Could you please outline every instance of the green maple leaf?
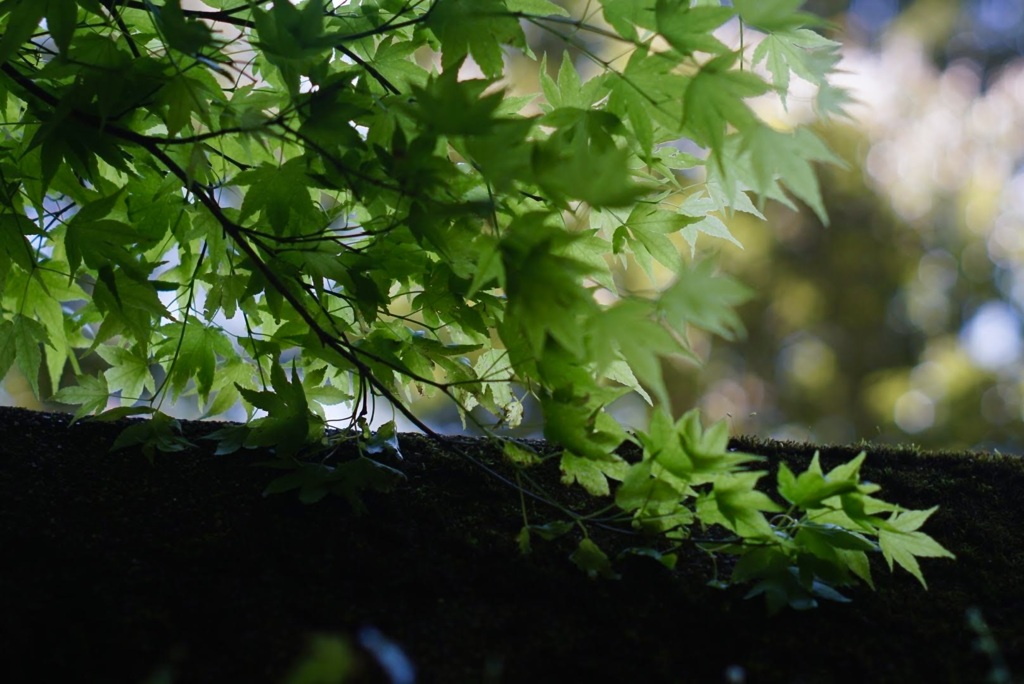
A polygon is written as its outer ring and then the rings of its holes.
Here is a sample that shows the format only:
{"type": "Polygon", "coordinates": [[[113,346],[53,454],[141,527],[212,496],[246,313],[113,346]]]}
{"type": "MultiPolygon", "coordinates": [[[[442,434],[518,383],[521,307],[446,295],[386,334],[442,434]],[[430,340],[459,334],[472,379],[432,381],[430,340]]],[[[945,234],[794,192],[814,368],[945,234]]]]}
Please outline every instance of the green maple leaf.
{"type": "Polygon", "coordinates": [[[609,85],[612,95],[609,111],[616,111],[617,100],[625,100],[630,123],[641,132],[643,142],[647,135],[645,128],[651,127],[650,135],[653,142],[666,142],[683,136],[684,102],[679,93],[685,93],[691,79],[674,71],[671,60],[665,60],[657,53],[650,53],[645,50],[634,50],[620,78],[610,80],[609,85]]]}
{"type": "Polygon", "coordinates": [[[460,80],[458,75],[460,63],[439,76],[430,78],[425,87],[412,86],[411,90],[416,97],[414,115],[434,132],[444,135],[478,135],[491,131],[499,120],[493,115],[503,101],[504,93],[499,91],[484,95],[484,91],[495,82],[491,79],[472,79],[460,80]]]}
{"type": "Polygon", "coordinates": [[[622,395],[622,391],[599,388],[583,369],[569,369],[570,374],[575,370],[575,377],[564,376],[552,382],[565,382],[590,383],[576,386],[568,385],[552,395],[541,397],[541,407],[545,416],[544,435],[549,441],[564,446],[563,460],[568,464],[569,472],[582,472],[584,479],[596,488],[605,491],[605,486],[600,486],[593,479],[594,469],[577,459],[592,461],[597,470],[617,480],[624,476],[626,463],[613,453],[626,437],[624,429],[602,408],[614,398],[622,395]],[[572,391],[585,392],[584,396],[573,396],[568,393],[572,391]]]}
{"type": "Polygon", "coordinates": [[[0,321],[0,378],[5,377],[17,358],[17,347],[15,327],[13,321],[9,320],[0,321]]]}
{"type": "Polygon", "coordinates": [[[138,421],[122,431],[111,446],[111,451],[140,446],[143,453],[152,465],[154,461],[156,451],[167,453],[179,452],[195,446],[181,434],[181,426],[179,421],[159,411],[150,409],[146,412],[151,414],[149,419],[138,421]]]}
{"type": "Polygon", "coordinates": [[[41,345],[53,346],[50,342],[46,328],[35,320],[16,313],[11,320],[0,322],[0,379],[5,375],[13,363],[16,363],[23,376],[28,382],[35,397],[39,396],[38,378],[42,360],[41,345]]]}
{"type": "Polygon", "coordinates": [[[120,221],[105,219],[93,221],[77,221],[73,219],[68,225],[65,236],[65,245],[69,266],[76,271],[82,262],[92,268],[100,268],[114,264],[126,269],[139,277],[144,277],[142,269],[130,248],[136,246],[144,246],[151,242],[134,227],[120,221]]]}
{"type": "Polygon", "coordinates": [[[577,456],[567,451],[560,458],[560,467],[562,474],[562,483],[569,484],[578,483],[591,494],[598,496],[608,496],[610,492],[608,478],[620,480],[625,476],[627,465],[622,459],[616,456],[609,456],[604,459],[600,459],[577,456]]]}
{"type": "Polygon", "coordinates": [[[136,350],[131,350],[113,346],[102,345],[96,348],[97,354],[112,366],[103,373],[106,383],[106,387],[110,393],[121,392],[122,400],[131,401],[141,398],[146,391],[151,392],[155,391],[155,381],[150,368],[150,363],[148,359],[138,354],[136,350]]]}
{"type": "Polygon", "coordinates": [[[655,3],[651,0],[600,0],[604,18],[620,35],[629,40],[637,40],[636,26],[650,30],[656,30],[655,11],[655,3]]]}
{"type": "Polygon", "coordinates": [[[724,143],[726,128],[730,123],[742,132],[758,125],[758,119],[744,100],[768,92],[769,86],[761,78],[749,72],[731,69],[739,56],[733,52],[716,58],[703,65],[700,70],[691,80],[684,95],[684,112],[683,125],[692,132],[695,141],[710,148],[715,156],[720,156],[724,143]]]}
{"type": "Polygon", "coordinates": [[[307,0],[302,9],[289,2],[275,1],[269,12],[254,5],[251,9],[258,39],[257,44],[268,61],[277,67],[288,91],[293,97],[299,94],[300,79],[302,75],[307,75],[326,60],[326,51],[330,49],[332,37],[323,35],[325,14],[324,0],[307,0]]]}
{"type": "Polygon", "coordinates": [[[216,393],[213,400],[204,412],[203,418],[218,415],[232,409],[241,399],[239,387],[252,388],[248,387],[252,383],[253,367],[236,356],[216,370],[214,382],[210,390],[216,393]]]}
{"type": "Polygon", "coordinates": [[[269,414],[252,422],[244,439],[245,447],[273,447],[280,458],[288,458],[297,454],[302,448],[318,439],[323,431],[323,420],[310,412],[307,398],[303,389],[301,379],[293,368],[290,382],[280,364],[274,363],[271,369],[272,391],[255,391],[239,385],[235,387],[247,403],[265,411],[269,414]]]}
{"type": "MultiPolygon", "coordinates": [[[[78,3],[74,0],[46,0],[46,25],[58,49],[61,56],[66,57],[77,26],[77,17],[78,3]]],[[[44,3],[31,3],[35,5],[44,3]]]]}
{"type": "Polygon", "coordinates": [[[697,222],[701,219],[664,209],[653,203],[640,203],[632,209],[624,224],[613,234],[613,244],[627,243],[631,246],[634,256],[651,279],[655,280],[651,258],[673,271],[678,271],[681,265],[679,251],[668,235],[680,231],[689,225],[697,222]]]}
{"type": "Polygon", "coordinates": [[[668,393],[664,382],[660,361],[661,357],[684,352],[684,347],[654,318],[655,307],[652,301],[638,299],[623,299],[612,306],[592,315],[586,323],[589,349],[600,369],[608,367],[621,355],[632,372],[664,404],[668,404],[668,393]]]}
{"type": "MultiPolygon", "coordinates": [[[[705,193],[696,193],[689,196],[678,208],[678,213],[689,218],[688,224],[682,228],[681,234],[691,248],[691,257],[695,255],[695,246],[698,235],[703,234],[713,238],[726,240],[742,249],[742,244],[734,237],[726,224],[717,216],[711,213],[725,208],[705,193]]],[[[741,210],[745,208],[745,204],[749,205],[749,200],[743,193],[739,193],[730,209],[741,210]]]]}
{"type": "Polygon", "coordinates": [[[758,45],[753,54],[752,63],[757,64],[763,60],[773,78],[773,83],[779,93],[785,106],[791,71],[811,83],[820,85],[825,83],[837,60],[834,56],[839,44],[829,40],[807,28],[769,34],[758,45]]]}
{"type": "Polygon", "coordinates": [[[508,10],[502,0],[441,0],[432,7],[425,24],[440,40],[442,48],[442,69],[446,71],[457,67],[470,54],[486,76],[492,78],[500,76],[504,68],[502,45],[525,46],[525,39],[518,21],[508,10]]]}
{"type": "Polygon", "coordinates": [[[164,327],[163,331],[166,336],[163,350],[165,354],[177,356],[170,361],[169,378],[172,392],[178,396],[185,388],[190,380],[194,378],[200,401],[206,401],[214,382],[217,365],[217,352],[226,357],[234,355],[230,343],[219,330],[193,321],[184,325],[174,324],[164,327]]]}
{"type": "Polygon", "coordinates": [[[714,274],[715,264],[710,260],[705,260],[688,269],[682,269],[678,274],[675,282],[666,289],[659,300],[659,307],[669,325],[676,330],[683,330],[685,325],[689,323],[730,340],[744,333],[743,325],[735,310],[736,306],[750,299],[753,292],[731,277],[714,274]]]}
{"type": "Polygon", "coordinates": [[[76,422],[86,415],[100,412],[104,410],[110,398],[110,393],[103,375],[97,376],[82,376],[77,379],[77,385],[61,388],[51,399],[59,403],[79,406],[72,419],[72,423],[76,422]]]}
{"type": "Polygon", "coordinates": [[[310,194],[309,181],[302,158],[296,157],[279,166],[264,163],[257,168],[240,173],[232,181],[232,185],[249,186],[242,203],[240,220],[244,221],[258,211],[277,234],[284,234],[292,224],[310,224],[318,219],[310,194]]]}
{"type": "MultiPolygon", "coordinates": [[[[784,463],[780,463],[777,479],[779,493],[789,502],[804,509],[821,508],[824,501],[838,495],[859,491],[859,482],[855,474],[845,478],[824,475],[821,471],[818,452],[815,452],[812,462],[806,471],[797,476],[784,463]]],[[[863,455],[858,459],[863,462],[863,455]]]]}
{"type": "Polygon", "coordinates": [[[820,85],[814,103],[816,112],[823,122],[829,122],[833,117],[850,119],[847,107],[855,101],[848,91],[825,82],[820,85]]]}
{"type": "Polygon", "coordinates": [[[913,510],[894,512],[879,531],[879,544],[891,571],[895,563],[906,569],[927,589],[927,585],[916,559],[920,557],[936,558],[940,557],[955,558],[954,554],[950,552],[928,535],[919,531],[920,526],[939,508],[936,506],[926,510],[913,510]]]}
{"type": "Polygon", "coordinates": [[[760,124],[743,136],[743,147],[749,154],[756,184],[754,190],[761,194],[769,194],[777,181],[781,181],[791,192],[810,206],[821,221],[827,225],[828,217],[821,196],[820,187],[811,162],[825,162],[845,166],[843,162],[830,151],[824,143],[810,130],[802,128],[790,133],[781,132],[760,124]]]}
{"type": "Polygon", "coordinates": [[[510,227],[501,245],[508,300],[508,313],[520,326],[533,353],[540,356],[548,334],[564,347],[579,353],[583,353],[583,334],[577,319],[595,309],[596,305],[591,295],[582,285],[582,279],[591,273],[591,266],[557,253],[563,245],[569,245],[575,238],[548,223],[548,217],[540,214],[532,214],[520,218],[510,227]]]}
{"type": "Polygon", "coordinates": [[[714,486],[711,492],[703,495],[698,499],[696,510],[698,517],[706,524],[721,524],[742,537],[751,537],[774,538],[774,531],[762,511],[777,512],[783,510],[764,493],[755,489],[756,483],[765,473],[756,471],[721,475],[714,480],[714,486]]]}
{"type": "Polygon", "coordinates": [[[191,117],[194,112],[207,124],[211,124],[209,113],[209,101],[214,92],[209,89],[209,84],[199,79],[183,74],[176,74],[161,88],[156,97],[161,104],[167,107],[165,122],[168,135],[174,136],[191,124],[191,117]]]}
{"type": "Polygon", "coordinates": [[[139,342],[147,344],[155,321],[167,316],[168,312],[160,300],[155,282],[131,277],[120,269],[114,270],[106,266],[100,268],[93,292],[93,301],[99,310],[105,314],[104,326],[108,321],[113,325],[127,327],[139,342]]]}
{"type": "MultiPolygon", "coordinates": [[[[703,482],[712,481],[720,474],[735,472],[744,464],[762,459],[755,455],[728,450],[729,432],[727,423],[723,420],[703,429],[698,410],[690,410],[671,427],[671,439],[677,446],[659,451],[656,456],[657,462],[676,477],[688,482],[703,482]]],[[[665,417],[661,431],[665,430],[664,424],[671,424],[665,417]]]]}
{"type": "Polygon", "coordinates": [[[591,79],[584,84],[581,80],[568,51],[562,57],[556,81],[548,75],[546,53],[542,59],[539,71],[541,88],[547,102],[551,109],[568,108],[574,108],[585,111],[590,109],[594,103],[602,96],[601,91],[602,86],[601,79],[591,79]]]}
{"type": "Polygon", "coordinates": [[[657,0],[655,12],[657,30],[668,42],[674,48],[686,56],[698,51],[714,54],[719,54],[728,51],[728,47],[714,37],[712,31],[733,17],[735,13],[731,7],[691,7],[690,0],[657,0]]]}
{"type": "Polygon", "coordinates": [[[695,514],[683,503],[684,498],[692,496],[693,492],[687,486],[682,486],[659,473],[658,477],[654,476],[655,462],[649,458],[640,463],[632,465],[616,491],[615,499],[616,505],[628,512],[634,512],[634,525],[649,530],[681,536],[685,536],[685,531],[681,529],[693,523],[695,514]]]}
{"type": "Polygon", "coordinates": [[[584,111],[573,108],[563,108],[548,115],[543,122],[559,126],[558,130],[536,148],[533,158],[533,163],[538,183],[560,204],[566,199],[580,199],[595,207],[627,206],[650,189],[633,181],[629,168],[630,151],[617,145],[613,136],[622,129],[621,121],[615,116],[605,111],[584,111]]]}
{"type": "Polygon", "coordinates": [[[163,6],[156,6],[148,0],[145,2],[155,19],[156,24],[169,47],[185,54],[192,56],[196,55],[205,47],[215,45],[212,29],[206,24],[199,20],[187,18],[182,10],[179,0],[166,0],[163,6]]]}
{"type": "Polygon", "coordinates": [[[38,232],[38,227],[24,216],[13,214],[0,214],[0,272],[6,273],[12,263],[18,266],[25,271],[32,271],[35,260],[34,251],[25,235],[38,232]]]}

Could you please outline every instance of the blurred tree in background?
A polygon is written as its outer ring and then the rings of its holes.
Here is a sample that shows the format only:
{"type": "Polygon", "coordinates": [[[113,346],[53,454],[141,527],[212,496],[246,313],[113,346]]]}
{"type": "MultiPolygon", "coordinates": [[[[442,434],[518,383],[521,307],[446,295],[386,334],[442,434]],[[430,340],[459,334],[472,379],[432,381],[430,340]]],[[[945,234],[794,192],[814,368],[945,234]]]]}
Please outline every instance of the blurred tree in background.
{"type": "MultiPolygon", "coordinates": [[[[768,207],[769,225],[734,226],[746,250],[721,249],[724,268],[761,294],[743,310],[749,336],[740,343],[707,342],[704,367],[677,369],[676,410],[697,404],[713,419],[729,416],[736,431],[819,441],[906,441],[933,448],[977,447],[1016,451],[1024,450],[1024,370],[1021,329],[1024,300],[1024,20],[1024,3],[1019,0],[916,0],[854,0],[850,2],[813,2],[807,7],[835,21],[844,44],[844,81],[860,102],[850,107],[851,118],[820,131],[850,164],[847,170],[821,169],[831,227],[822,227],[810,212],[768,207]]],[[[764,113],[780,127],[801,117],[800,104],[791,102],[789,111],[764,113]]]]}

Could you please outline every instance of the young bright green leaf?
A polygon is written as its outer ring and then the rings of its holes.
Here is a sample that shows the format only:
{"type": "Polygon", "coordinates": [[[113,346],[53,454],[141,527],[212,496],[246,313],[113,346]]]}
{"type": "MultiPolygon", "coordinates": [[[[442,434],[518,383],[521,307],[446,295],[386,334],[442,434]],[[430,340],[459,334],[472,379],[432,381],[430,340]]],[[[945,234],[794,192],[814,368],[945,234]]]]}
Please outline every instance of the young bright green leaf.
{"type": "Polygon", "coordinates": [[[692,524],[694,520],[694,513],[682,502],[693,492],[686,487],[680,487],[675,479],[664,477],[664,472],[649,459],[630,467],[615,495],[616,505],[628,512],[634,512],[634,526],[646,530],[680,536],[686,536],[678,531],[692,524]],[[659,477],[653,476],[657,469],[659,477]]]}
{"type": "Polygon", "coordinates": [[[568,52],[564,52],[562,56],[557,76],[557,82],[547,74],[547,56],[545,55],[540,64],[540,83],[547,102],[551,109],[568,108],[576,108],[582,111],[589,109],[592,104],[592,99],[583,92],[583,84],[568,52]]]}
{"type": "MultiPolygon", "coordinates": [[[[675,272],[681,268],[681,262],[679,252],[668,236],[681,230],[691,224],[695,223],[700,219],[664,209],[652,204],[640,204],[632,209],[624,225],[628,232],[627,241],[632,244],[634,253],[643,250],[664,266],[675,272]]],[[[648,275],[654,278],[648,268],[648,275]]]]}
{"type": "Polygon", "coordinates": [[[654,405],[653,399],[640,383],[627,362],[623,360],[615,360],[610,363],[604,373],[605,379],[618,383],[626,387],[635,392],[650,406],[654,405]]]}
{"type": "Polygon", "coordinates": [[[110,400],[111,393],[106,383],[104,376],[83,376],[78,379],[78,384],[60,389],[51,399],[59,403],[74,405],[79,405],[79,409],[75,413],[72,419],[72,423],[76,422],[85,416],[102,411],[110,400]]]}
{"type": "Polygon", "coordinates": [[[591,272],[590,267],[574,260],[550,253],[550,241],[559,235],[538,225],[528,230],[522,222],[523,232],[536,229],[554,233],[551,238],[543,239],[540,245],[517,244],[520,234],[514,228],[503,243],[504,270],[507,275],[508,312],[510,319],[520,326],[534,354],[540,355],[548,336],[572,353],[582,353],[584,346],[584,334],[578,321],[597,308],[589,292],[582,286],[582,279],[591,272]],[[528,250],[524,255],[523,246],[528,250]]]}
{"type": "Polygon", "coordinates": [[[610,207],[627,206],[650,189],[633,181],[628,169],[629,150],[609,143],[610,139],[604,131],[597,131],[597,135],[590,135],[596,132],[583,122],[557,133],[540,145],[534,156],[534,169],[541,187],[566,201],[571,200],[582,200],[595,207],[610,207]]]}
{"type": "Polygon", "coordinates": [[[535,465],[541,462],[540,456],[533,450],[518,445],[511,441],[504,441],[502,446],[503,450],[503,456],[511,463],[522,466],[530,466],[535,465]]]}
{"type": "Polygon", "coordinates": [[[177,74],[168,80],[157,95],[157,100],[167,107],[166,124],[168,136],[174,136],[191,124],[191,117],[194,112],[204,119],[209,119],[208,97],[212,94],[207,91],[206,84],[185,74],[177,74]]]}
{"type": "Polygon", "coordinates": [[[843,479],[822,476],[818,462],[818,456],[816,452],[810,468],[796,477],[785,463],[780,463],[778,475],[778,491],[787,501],[805,510],[819,508],[824,505],[824,501],[838,495],[859,491],[859,482],[855,478],[843,479]]]}
{"type": "Polygon", "coordinates": [[[168,342],[164,352],[173,358],[168,362],[171,388],[175,394],[180,394],[190,380],[194,378],[197,391],[201,401],[205,402],[213,386],[217,364],[217,354],[224,356],[233,355],[230,343],[219,331],[193,320],[182,326],[175,325],[173,332],[169,331],[168,342]]]}
{"type": "Polygon", "coordinates": [[[563,483],[568,484],[577,483],[594,496],[608,496],[610,491],[607,479],[621,480],[625,474],[627,465],[620,457],[610,456],[603,460],[577,456],[565,450],[560,460],[560,465],[563,483]]]}
{"type": "Polygon", "coordinates": [[[839,549],[835,549],[836,556],[843,565],[856,576],[863,581],[874,591],[875,587],[871,574],[869,559],[865,552],[855,550],[839,549]]]}
{"type": "Polygon", "coordinates": [[[926,510],[912,510],[893,513],[888,520],[886,525],[879,530],[879,544],[891,571],[895,562],[910,572],[927,589],[927,585],[916,559],[920,557],[936,558],[940,557],[955,558],[954,555],[925,533],[918,531],[921,526],[938,508],[937,506],[926,510]]]}
{"type": "Polygon", "coordinates": [[[296,455],[305,447],[319,440],[323,433],[323,420],[310,411],[300,378],[294,371],[290,382],[282,367],[275,363],[271,368],[272,391],[254,391],[241,386],[236,386],[244,400],[257,408],[267,411],[268,415],[253,421],[245,439],[245,447],[273,446],[281,459],[296,455]]]}
{"type": "Polygon", "coordinates": [[[17,358],[16,336],[14,324],[11,320],[4,320],[0,322],[0,377],[5,377],[17,358]]]}
{"type": "Polygon", "coordinates": [[[385,452],[389,452],[401,459],[402,456],[399,444],[397,429],[394,420],[386,422],[382,425],[367,438],[362,442],[362,449],[364,453],[374,455],[385,452]]]}
{"type": "Polygon", "coordinates": [[[878,546],[862,535],[833,524],[822,524],[811,522],[800,522],[795,540],[816,555],[827,560],[834,560],[839,557],[835,554],[839,550],[845,550],[865,552],[871,552],[879,550],[878,546]]]}
{"type": "Polygon", "coordinates": [[[824,84],[828,75],[837,60],[830,55],[839,47],[837,43],[828,40],[808,29],[770,33],[759,43],[753,54],[752,61],[755,65],[763,60],[772,76],[773,83],[785,106],[791,71],[803,79],[815,84],[824,84]]]}
{"type": "Polygon", "coordinates": [[[205,411],[204,417],[212,417],[228,411],[241,401],[241,396],[238,387],[246,387],[252,383],[253,367],[240,358],[237,357],[231,361],[219,367],[215,373],[214,382],[210,390],[215,396],[205,411]]]}
{"type": "Polygon", "coordinates": [[[761,472],[746,472],[722,475],[716,479],[711,492],[701,496],[698,500],[696,508],[697,515],[704,524],[721,524],[742,537],[773,538],[773,530],[762,511],[777,512],[783,510],[764,493],[755,489],[757,480],[765,473],[761,472]]]}
{"type": "Polygon", "coordinates": [[[813,209],[821,221],[827,225],[827,214],[822,202],[819,185],[811,164],[813,162],[825,162],[842,165],[842,163],[814,133],[802,128],[793,133],[783,133],[762,125],[750,129],[744,139],[745,149],[749,152],[757,184],[754,190],[763,194],[768,192],[777,181],[781,181],[789,190],[813,209]]]}
{"type": "Polygon", "coordinates": [[[104,374],[109,392],[120,392],[122,400],[133,401],[142,398],[145,393],[151,393],[155,391],[155,380],[150,368],[150,360],[136,353],[139,350],[130,350],[119,347],[103,345],[96,349],[98,355],[111,366],[104,374]]]}

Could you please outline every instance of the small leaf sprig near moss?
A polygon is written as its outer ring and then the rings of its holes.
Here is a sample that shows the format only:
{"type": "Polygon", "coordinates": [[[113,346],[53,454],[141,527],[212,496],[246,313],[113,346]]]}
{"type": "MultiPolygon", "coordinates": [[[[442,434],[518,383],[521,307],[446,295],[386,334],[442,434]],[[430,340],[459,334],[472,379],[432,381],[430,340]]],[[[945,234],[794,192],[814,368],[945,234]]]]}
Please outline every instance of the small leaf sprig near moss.
{"type": "MultiPolygon", "coordinates": [[[[631,514],[633,527],[681,542],[690,538],[696,524],[706,532],[713,527],[726,531],[720,538],[696,542],[711,555],[727,554],[738,558],[727,579],[715,577],[710,584],[721,587],[753,583],[746,597],[764,596],[770,613],[786,606],[798,609],[814,608],[819,600],[849,601],[838,589],[861,581],[874,589],[868,553],[881,553],[891,570],[899,564],[927,587],[917,559],[955,556],[919,528],[938,509],[908,510],[873,496],[881,486],[860,480],[860,469],[867,455],[863,452],[850,461],[823,473],[817,452],[806,470],[796,475],[785,463],[779,463],[775,491],[784,505],[756,487],[768,471],[748,471],[745,466],[764,457],[728,450],[728,429],[723,420],[704,430],[696,411],[690,411],[674,423],[665,411],[654,414],[649,431],[636,434],[643,451],[641,461],[628,466],[615,494],[616,506],[631,514]]],[[[610,575],[607,557],[586,537],[572,559],[592,574],[610,575]]]]}

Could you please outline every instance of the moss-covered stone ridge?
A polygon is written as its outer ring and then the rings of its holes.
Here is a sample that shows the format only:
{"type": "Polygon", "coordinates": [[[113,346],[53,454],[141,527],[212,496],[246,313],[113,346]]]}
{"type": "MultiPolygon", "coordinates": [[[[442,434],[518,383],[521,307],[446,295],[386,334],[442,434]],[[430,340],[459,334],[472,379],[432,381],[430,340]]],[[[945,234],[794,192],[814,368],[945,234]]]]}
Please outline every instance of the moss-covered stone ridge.
{"type": "MultiPolygon", "coordinates": [[[[674,570],[635,554],[616,564],[620,580],[589,580],[567,560],[577,541],[570,533],[521,556],[515,540],[523,516],[519,494],[462,457],[466,452],[495,469],[503,468],[500,455],[484,440],[455,436],[440,444],[416,435],[401,435],[404,481],[392,494],[367,493],[367,512],[358,518],[343,499],[330,498],[308,507],[291,496],[261,497],[269,472],[251,465],[267,457],[254,450],[219,457],[202,437],[218,425],[184,422],[184,433],[197,448],[155,457],[153,464],[133,449],[109,452],[124,423],[79,422],[70,427],[68,416],[0,408],[0,546],[0,630],[7,654],[0,662],[0,682],[69,681],[143,682],[162,672],[177,682],[281,682],[314,635],[333,634],[353,638],[370,626],[405,651],[422,682],[630,681],[707,682],[980,682],[989,674],[993,659],[975,650],[966,611],[979,609],[1010,670],[1024,673],[1024,534],[1024,460],[1007,455],[936,453],[875,445],[829,446],[740,438],[732,446],[765,456],[771,483],[780,460],[801,471],[817,450],[826,469],[867,451],[862,477],[882,486],[881,496],[912,509],[940,505],[925,530],[958,556],[956,562],[922,560],[929,591],[901,569],[890,577],[879,556],[876,587],[850,590],[852,602],[768,617],[761,601],[744,601],[742,588],[723,592],[706,586],[711,566],[701,551],[683,552],[674,570]]],[[[566,504],[580,492],[561,487],[555,463],[532,472],[536,484],[566,504]]],[[[358,681],[387,681],[385,673],[365,649],[358,681]]],[[[610,532],[599,540],[611,553],[636,544],[636,538],[610,532]]],[[[526,500],[530,515],[553,517],[543,504],[526,500]]]]}

